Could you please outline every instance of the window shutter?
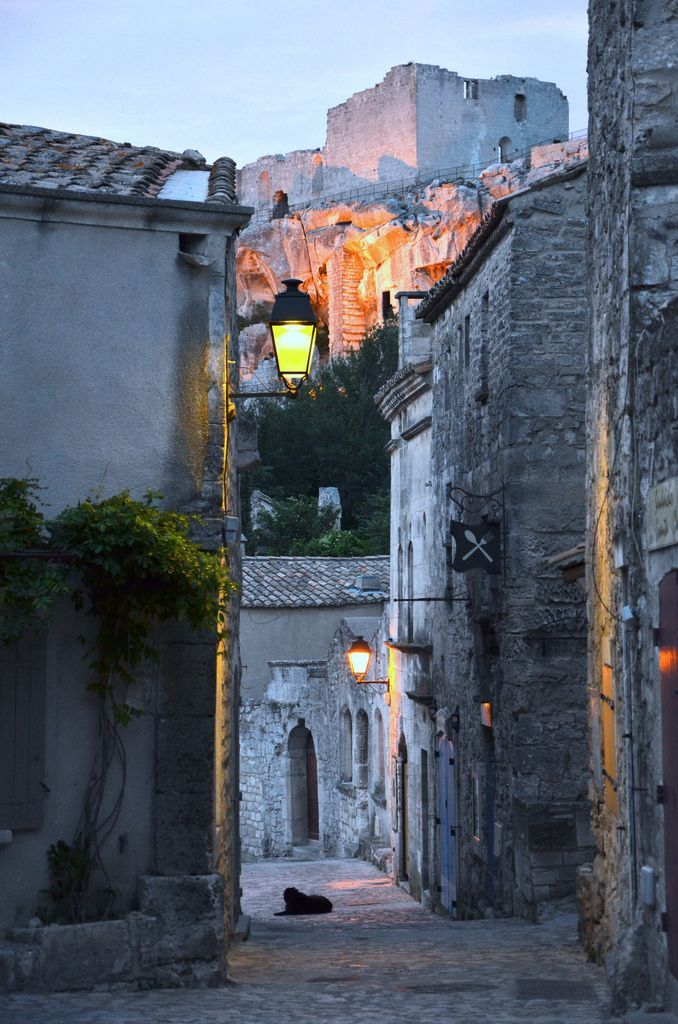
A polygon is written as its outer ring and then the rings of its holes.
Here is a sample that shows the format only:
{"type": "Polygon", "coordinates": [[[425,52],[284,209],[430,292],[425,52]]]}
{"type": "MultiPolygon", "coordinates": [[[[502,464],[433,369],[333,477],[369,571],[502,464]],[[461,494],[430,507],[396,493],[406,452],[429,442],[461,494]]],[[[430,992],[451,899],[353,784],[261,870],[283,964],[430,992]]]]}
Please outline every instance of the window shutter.
{"type": "Polygon", "coordinates": [[[45,636],[31,635],[7,647],[0,646],[0,828],[16,830],[38,829],[42,826],[44,790],[42,785],[44,772],[45,680],[45,636]]]}

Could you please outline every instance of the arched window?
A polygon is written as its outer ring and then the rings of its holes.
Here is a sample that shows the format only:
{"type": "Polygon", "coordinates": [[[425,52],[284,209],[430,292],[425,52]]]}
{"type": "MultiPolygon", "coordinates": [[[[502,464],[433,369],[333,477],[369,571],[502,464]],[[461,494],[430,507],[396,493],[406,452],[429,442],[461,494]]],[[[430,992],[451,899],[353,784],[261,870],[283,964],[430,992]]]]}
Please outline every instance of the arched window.
{"type": "Polygon", "coordinates": [[[275,191],[273,196],[272,219],[283,219],[289,212],[289,203],[287,193],[280,189],[275,191]]]}
{"type": "Polygon", "coordinates": [[[414,636],[414,568],[413,545],[411,540],[408,545],[407,558],[407,599],[406,603],[407,613],[407,642],[412,644],[414,636]]]}
{"type": "Polygon", "coordinates": [[[324,184],[324,165],[322,157],[319,153],[313,157],[312,164],[312,172],[311,187],[313,195],[318,195],[323,192],[324,184]]]}
{"type": "Polygon", "coordinates": [[[265,206],[271,202],[271,178],[269,172],[265,171],[262,171],[259,176],[258,185],[258,205],[265,206]]]}
{"type": "Polygon", "coordinates": [[[384,781],[385,777],[384,758],[384,734],[382,717],[378,708],[375,712],[373,728],[375,737],[373,752],[374,761],[373,764],[373,788],[377,794],[382,794],[384,791],[384,781]]]}
{"type": "Polygon", "coordinates": [[[517,122],[522,122],[526,120],[527,114],[527,107],[525,95],[519,93],[515,95],[514,104],[514,117],[517,122]]]}
{"type": "Polygon", "coordinates": [[[510,138],[505,136],[500,139],[498,145],[500,162],[506,163],[513,159],[514,151],[512,141],[510,138]]]}
{"type": "Polygon", "coordinates": [[[353,778],[353,736],[351,712],[348,708],[344,708],[341,713],[340,732],[340,751],[341,781],[347,782],[351,782],[353,778]]]}
{"type": "Polygon", "coordinates": [[[355,752],[354,758],[356,771],[356,776],[355,781],[357,786],[363,788],[367,788],[368,766],[368,750],[369,744],[368,740],[369,728],[368,717],[365,711],[361,709],[357,712],[356,719],[355,752]]]}

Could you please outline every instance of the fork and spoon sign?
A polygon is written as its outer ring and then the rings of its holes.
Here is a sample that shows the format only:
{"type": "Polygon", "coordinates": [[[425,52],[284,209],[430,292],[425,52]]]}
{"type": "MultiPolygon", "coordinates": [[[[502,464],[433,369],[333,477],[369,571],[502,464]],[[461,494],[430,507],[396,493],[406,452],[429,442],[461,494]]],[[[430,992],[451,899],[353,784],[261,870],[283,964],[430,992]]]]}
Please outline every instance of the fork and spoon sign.
{"type": "Polygon", "coordinates": [[[467,553],[462,556],[462,562],[468,559],[478,551],[492,564],[493,559],[485,549],[485,545],[491,541],[494,536],[494,530],[487,531],[479,540],[472,530],[466,529],[464,532],[464,536],[468,542],[474,545],[467,553]]]}

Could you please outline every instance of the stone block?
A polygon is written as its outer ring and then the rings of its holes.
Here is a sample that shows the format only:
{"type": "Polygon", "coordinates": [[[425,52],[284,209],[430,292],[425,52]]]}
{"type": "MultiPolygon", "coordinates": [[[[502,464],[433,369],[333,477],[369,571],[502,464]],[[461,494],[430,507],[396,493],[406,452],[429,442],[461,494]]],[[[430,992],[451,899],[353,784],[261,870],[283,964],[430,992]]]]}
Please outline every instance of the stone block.
{"type": "Polygon", "coordinates": [[[160,650],[159,679],[157,706],[160,714],[185,716],[196,715],[213,716],[215,711],[216,649],[216,644],[196,638],[192,641],[163,643],[160,650]]]}
{"type": "Polygon", "coordinates": [[[165,877],[142,876],[139,885],[139,902],[143,912],[159,919],[161,929],[155,947],[143,946],[145,965],[156,964],[160,965],[185,960],[220,960],[223,952],[224,935],[223,914],[224,883],[221,875],[165,877]]]}
{"type": "Polygon", "coordinates": [[[131,976],[133,968],[133,957],[126,920],[119,920],[73,925],[53,925],[40,928],[16,930],[13,934],[15,941],[31,943],[39,948],[39,967],[34,982],[41,988],[51,991],[69,991],[92,988],[97,985],[124,980],[131,976]]]}
{"type": "Polygon", "coordinates": [[[214,718],[208,716],[186,717],[188,716],[160,718],[157,725],[157,757],[160,768],[157,777],[157,790],[164,793],[189,794],[211,792],[213,785],[213,748],[214,718]]]}
{"type": "Polygon", "coordinates": [[[183,873],[201,875],[209,871],[212,864],[212,817],[213,801],[211,792],[188,794],[177,793],[157,793],[155,799],[155,870],[164,875],[175,875],[183,873]]]}

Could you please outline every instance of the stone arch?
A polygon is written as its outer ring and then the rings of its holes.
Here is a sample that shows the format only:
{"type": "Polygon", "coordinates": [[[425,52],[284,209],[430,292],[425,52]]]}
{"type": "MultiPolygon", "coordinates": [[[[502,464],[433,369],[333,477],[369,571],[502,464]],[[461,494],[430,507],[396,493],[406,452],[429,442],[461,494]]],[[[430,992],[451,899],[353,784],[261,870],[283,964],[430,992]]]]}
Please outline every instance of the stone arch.
{"type": "Polygon", "coordinates": [[[355,785],[361,788],[366,788],[368,779],[369,722],[367,714],[362,708],[356,713],[355,730],[354,752],[355,774],[355,785]]]}
{"type": "Polygon", "coordinates": [[[293,845],[305,845],[312,839],[319,839],[317,771],[314,744],[311,732],[302,723],[292,729],[288,737],[288,777],[289,787],[288,822],[290,839],[293,845]]]}
{"type": "Polygon", "coordinates": [[[314,196],[322,194],[324,187],[324,162],[322,157],[319,153],[314,155],[312,162],[312,166],[311,189],[314,196]]]}
{"type": "Polygon", "coordinates": [[[271,177],[269,172],[264,170],[259,174],[257,192],[257,204],[260,206],[266,206],[270,204],[271,200],[271,177]]]}
{"type": "Polygon", "coordinates": [[[353,733],[352,718],[350,710],[345,706],[340,713],[340,777],[342,782],[351,782],[353,779],[353,733]]]}
{"type": "Polygon", "coordinates": [[[503,136],[498,143],[499,162],[506,163],[514,158],[514,147],[511,139],[507,136],[503,136]]]}
{"type": "Polygon", "coordinates": [[[279,189],[274,192],[272,200],[272,219],[283,219],[289,212],[289,202],[287,193],[283,189],[279,189]]]}

